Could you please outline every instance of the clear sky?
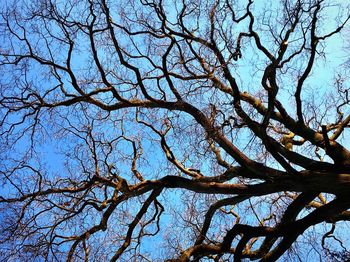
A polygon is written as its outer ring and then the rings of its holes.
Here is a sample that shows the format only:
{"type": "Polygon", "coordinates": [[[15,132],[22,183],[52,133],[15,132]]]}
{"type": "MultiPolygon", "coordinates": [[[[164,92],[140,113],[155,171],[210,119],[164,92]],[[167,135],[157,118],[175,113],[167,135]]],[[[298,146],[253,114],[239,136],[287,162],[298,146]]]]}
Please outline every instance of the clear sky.
{"type": "MultiPolygon", "coordinates": [[[[58,112],[45,111],[42,113],[41,128],[37,130],[35,138],[35,150],[28,153],[27,149],[31,144],[31,133],[29,132],[18,140],[13,147],[7,146],[0,154],[4,161],[0,165],[0,169],[4,170],[13,164],[13,158],[22,157],[24,161],[45,171],[48,178],[68,178],[74,175],[78,176],[77,170],[85,174],[80,168],[80,164],[75,157],[91,160],[90,150],[91,143],[86,132],[83,137],[78,137],[71,130],[88,132],[89,119],[78,114],[78,106],[75,111],[68,108],[63,108],[58,112]],[[78,125],[80,130],[73,128],[78,125]]],[[[123,110],[119,113],[113,113],[105,122],[101,121],[94,131],[97,138],[103,140],[110,140],[124,134],[138,143],[142,138],[143,154],[138,163],[140,169],[147,179],[164,175],[168,171],[173,171],[165,162],[165,157],[158,144],[159,137],[152,133],[146,128],[140,125],[136,125],[134,119],[135,111],[127,112],[123,110]],[[126,119],[122,126],[121,118],[126,119]]],[[[318,59],[306,84],[308,88],[302,95],[306,97],[313,95],[314,101],[320,111],[327,111],[328,99],[334,91],[334,76],[338,74],[345,75],[347,80],[349,67],[348,60],[350,52],[346,48],[346,40],[344,36],[335,35],[328,41],[323,50],[325,59],[318,59]]],[[[172,236],[170,232],[172,225],[177,223],[180,219],[179,210],[184,216],[191,206],[186,206],[186,195],[179,190],[168,190],[160,199],[167,209],[161,219],[162,231],[155,237],[148,237],[141,249],[145,251],[154,251],[161,239],[172,236]]],[[[247,44],[242,59],[237,67],[233,69],[241,86],[241,91],[249,91],[254,93],[262,89],[260,82],[262,71],[256,70],[266,65],[267,59],[254,51],[255,47],[247,44]]],[[[196,138],[192,141],[191,132],[197,131],[191,126],[189,118],[180,113],[184,123],[189,122],[188,126],[169,132],[170,142],[175,154],[183,158],[183,163],[189,165],[193,163],[204,172],[210,172],[210,159],[203,158],[202,162],[196,162],[189,152],[191,142],[197,142],[202,138],[196,138]],[[182,136],[177,134],[184,132],[182,136]]],[[[133,175],[130,170],[130,160],[133,154],[131,143],[117,140],[115,144],[115,152],[119,157],[110,157],[108,161],[114,160],[117,171],[129,178],[133,175]]],[[[282,84],[279,98],[290,111],[294,110],[294,89],[295,72],[292,67],[280,80],[282,84]]],[[[27,77],[38,88],[44,88],[56,82],[45,75],[53,72],[34,66],[27,77]]],[[[84,67],[89,63],[91,58],[85,51],[74,53],[72,60],[72,65],[77,74],[83,78],[86,72],[84,67]]],[[[319,261],[320,259],[316,252],[308,245],[300,255],[300,261],[319,261]]],[[[1,91],[12,92],[11,86],[12,72],[4,72],[0,78],[2,84],[1,91]]],[[[337,228],[336,233],[342,236],[345,245],[350,246],[348,224],[344,223],[337,228]]],[[[315,231],[305,233],[301,238],[301,244],[305,239],[316,238],[319,244],[320,235],[324,229],[322,225],[316,227],[315,231]]],[[[335,14],[329,13],[329,22],[323,27],[325,32],[335,29],[335,14]]],[[[9,185],[7,181],[0,189],[0,196],[19,193],[13,189],[9,189],[9,185]]],[[[251,141],[250,137],[245,134],[236,142],[240,148],[245,148],[251,141]]],[[[131,201],[122,208],[130,208],[130,213],[135,213],[140,206],[138,201],[131,201]]],[[[259,9],[266,5],[266,1],[255,1],[252,8],[259,9]]],[[[98,52],[103,59],[110,59],[107,48],[98,52]]],[[[155,120],[165,112],[161,110],[152,116],[147,110],[149,119],[155,120]]],[[[242,221],[257,223],[254,216],[242,217],[242,221]]],[[[213,235],[225,229],[226,224],[221,228],[217,227],[208,233],[213,235]]],[[[190,229],[183,229],[176,232],[180,235],[192,234],[190,229]]],[[[156,256],[161,257],[169,254],[164,254],[161,248],[156,248],[156,256]]],[[[208,93],[201,102],[206,106],[212,93],[208,93]]],[[[92,115],[98,114],[95,108],[91,107],[85,110],[92,115]]],[[[350,147],[350,141],[344,136],[341,140],[346,146],[350,147]]],[[[18,179],[27,175],[27,170],[17,173],[18,179]]],[[[261,204],[261,213],[267,212],[267,205],[261,204]]],[[[31,192],[34,182],[28,179],[28,187],[31,192]]],[[[328,112],[328,118],[334,117],[335,113],[334,109],[328,112]]],[[[14,114],[11,121],[18,121],[20,115],[14,114]]],[[[70,88],[68,81],[63,75],[62,82],[70,88]]],[[[116,71],[125,78],[129,77],[128,73],[116,71]]],[[[9,46],[0,43],[0,52],[9,46]]],[[[220,218],[215,218],[213,223],[220,226],[220,218]]],[[[238,207],[243,209],[249,206],[249,202],[238,207]]],[[[85,221],[88,225],[94,218],[89,217],[85,221]]],[[[0,2],[0,9],[6,5],[6,1],[0,2]]],[[[207,199],[202,198],[198,205],[204,204],[207,199]]],[[[350,109],[346,107],[343,112],[349,115],[350,109]]],[[[171,112],[175,122],[178,115],[171,112]]],[[[66,50],[57,48],[57,54],[66,50]]],[[[103,199],[103,192],[96,198],[103,199]]],[[[90,86],[95,87],[99,84],[94,83],[90,86]]],[[[101,154],[105,153],[103,149],[99,149],[101,154]]],[[[0,212],[0,221],[4,217],[0,212]]],[[[81,43],[83,48],[88,43],[81,43]]],[[[18,133],[24,130],[18,128],[18,133]]],[[[285,256],[281,261],[287,261],[285,256]]],[[[163,125],[158,123],[158,128],[163,125]]],[[[189,243],[180,243],[185,245],[189,243]]]]}

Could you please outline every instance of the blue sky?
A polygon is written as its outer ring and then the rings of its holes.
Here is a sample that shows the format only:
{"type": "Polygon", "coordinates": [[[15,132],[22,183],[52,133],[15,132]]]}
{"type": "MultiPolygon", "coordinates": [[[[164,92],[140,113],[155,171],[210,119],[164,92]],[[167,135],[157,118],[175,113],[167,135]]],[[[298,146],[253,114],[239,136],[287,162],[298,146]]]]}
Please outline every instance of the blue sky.
{"type": "MultiPolygon", "coordinates": [[[[65,159],[77,150],[77,154],[84,156],[88,149],[78,146],[82,141],[68,132],[56,132],[59,127],[67,127],[68,123],[58,116],[53,114],[51,119],[51,112],[46,111],[42,130],[38,130],[36,145],[36,150],[28,161],[47,170],[48,177],[67,177],[73,174],[67,171],[65,160],[73,170],[80,165],[72,159],[65,159]],[[61,151],[70,153],[65,156],[61,151]]],[[[344,39],[336,36],[330,39],[324,50],[327,58],[316,63],[311,76],[306,84],[316,94],[315,101],[320,106],[320,110],[324,110],[325,94],[334,92],[333,86],[334,80],[333,76],[338,73],[343,74],[348,66],[342,62],[348,57],[348,50],[341,48],[345,45],[344,39]]],[[[154,141],[159,138],[141,126],[135,127],[132,119],[129,123],[125,124],[125,132],[127,136],[136,140],[143,137],[148,137],[142,141],[144,159],[139,163],[140,168],[145,174],[146,179],[154,176],[153,172],[168,168],[164,163],[165,157],[154,141]]],[[[242,85],[242,91],[247,90],[254,92],[261,89],[259,80],[261,72],[254,74],[256,67],[248,71],[254,60],[257,67],[266,65],[266,58],[251,51],[251,47],[247,44],[243,59],[236,70],[236,74],[242,85]]],[[[130,176],[130,166],[128,161],[133,152],[130,143],[121,142],[116,145],[116,152],[124,156],[115,159],[118,170],[122,173],[126,173],[130,176]],[[124,157],[125,162],[121,161],[124,157]]],[[[170,218],[172,210],[168,208],[161,221],[165,231],[161,233],[156,237],[148,239],[142,249],[152,251],[162,237],[167,233],[169,222],[174,223],[170,218]]],[[[107,129],[96,128],[96,135],[104,135],[106,139],[121,135],[121,125],[117,120],[114,126],[113,121],[109,120],[107,129]]],[[[191,128],[185,128],[186,134],[183,138],[181,143],[177,143],[180,139],[171,141],[175,154],[181,156],[186,155],[186,148],[190,143],[191,128]]],[[[168,190],[166,194],[163,204],[167,202],[176,209],[184,210],[185,206],[181,202],[181,190],[168,190]]],[[[282,87],[279,97],[286,105],[288,109],[292,110],[294,103],[289,85],[293,86],[288,74],[285,81],[287,87],[282,87]]],[[[28,77],[33,81],[37,81],[37,86],[55,83],[47,80],[43,75],[48,72],[34,67],[28,77]]],[[[2,152],[3,155],[16,156],[14,152],[24,153],[29,145],[29,134],[18,141],[13,151],[2,152]]],[[[79,70],[88,59],[83,52],[73,55],[73,66],[80,76],[85,73],[79,70]]],[[[78,114],[69,119],[81,128],[86,127],[86,120],[78,114]]],[[[195,163],[202,171],[210,171],[210,160],[203,160],[203,162],[195,163]]],[[[134,118],[134,112],[121,112],[121,114],[113,114],[111,118],[119,118],[123,113],[130,119],[134,118]]],[[[241,148],[245,147],[250,140],[249,136],[237,142],[241,148]]],[[[348,225],[344,224],[340,226],[345,230],[336,229],[341,234],[346,235],[349,231],[348,225]]],[[[331,17],[325,31],[333,30],[335,23],[331,17]]],[[[307,261],[319,261],[318,257],[311,252],[307,261]]],[[[6,83],[10,79],[8,74],[3,74],[1,81],[6,83]]],[[[61,113],[70,117],[71,112],[67,109],[63,109],[61,113]]],[[[9,192],[4,186],[0,191],[0,195],[9,192]]],[[[189,165],[197,159],[191,161],[190,157],[183,162],[189,165]]],[[[254,6],[259,9],[262,2],[255,1],[254,6]]],[[[254,222],[254,217],[245,217],[246,221],[254,222]]],[[[2,162],[2,166],[10,164],[10,160],[2,162]]],[[[108,58],[101,50],[99,54],[104,58],[108,58]]],[[[343,138],[345,145],[350,146],[349,141],[343,138]]],[[[149,117],[156,120],[158,115],[149,117]]],[[[139,206],[131,201],[133,207],[139,206]]],[[[266,211],[263,204],[261,212],[266,211]]],[[[161,250],[159,248],[159,256],[163,255],[161,250]]],[[[334,116],[334,112],[330,112],[330,116],[334,116]]],[[[302,94],[307,96],[309,91],[302,94]]],[[[18,120],[16,114],[13,119],[18,120]]],[[[215,227],[211,233],[215,234],[215,227]]],[[[345,114],[350,110],[346,108],[345,114]]],[[[169,133],[169,138],[174,134],[169,133]]],[[[321,231],[321,227],[315,231],[321,231]]],[[[190,119],[186,118],[184,123],[190,119]]],[[[93,108],[87,111],[94,111],[93,108]]],[[[65,83],[66,79],[62,77],[65,83]]],[[[242,205],[242,209],[246,206],[242,205]]]]}

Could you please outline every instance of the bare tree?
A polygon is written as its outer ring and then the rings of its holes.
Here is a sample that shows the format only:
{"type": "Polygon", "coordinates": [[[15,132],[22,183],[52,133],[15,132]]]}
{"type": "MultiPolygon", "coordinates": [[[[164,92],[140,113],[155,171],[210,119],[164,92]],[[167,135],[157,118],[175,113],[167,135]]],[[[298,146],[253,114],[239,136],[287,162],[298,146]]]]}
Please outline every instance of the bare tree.
{"type": "Polygon", "coordinates": [[[316,255],[321,259],[346,260],[349,255],[346,232],[350,215],[350,156],[348,135],[350,118],[349,96],[348,51],[342,48],[350,16],[346,1],[306,0],[277,0],[264,7],[260,1],[202,0],[119,0],[58,1],[54,0],[14,1],[8,0],[1,4],[0,35],[1,104],[0,225],[0,258],[9,261],[32,261],[38,259],[52,261],[117,261],[196,261],[203,259],[218,261],[240,261],[244,259],[267,261],[275,261],[282,256],[308,261],[308,254],[316,255]]]}

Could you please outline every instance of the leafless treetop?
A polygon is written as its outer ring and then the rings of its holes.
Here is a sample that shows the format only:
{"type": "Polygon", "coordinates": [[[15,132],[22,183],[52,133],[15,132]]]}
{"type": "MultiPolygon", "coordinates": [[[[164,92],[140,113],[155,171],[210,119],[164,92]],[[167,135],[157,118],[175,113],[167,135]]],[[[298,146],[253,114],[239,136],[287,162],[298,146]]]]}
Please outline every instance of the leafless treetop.
{"type": "Polygon", "coordinates": [[[350,218],[350,144],[347,138],[350,119],[349,94],[349,51],[346,40],[349,35],[349,10],[346,1],[306,0],[289,0],[273,1],[266,6],[261,1],[201,0],[192,1],[160,0],[83,1],[27,0],[7,1],[1,5],[0,32],[0,131],[1,135],[0,192],[0,258],[6,260],[91,261],[163,261],[197,261],[203,258],[216,261],[249,259],[273,262],[288,252],[305,262],[308,249],[319,256],[342,260],[349,256],[345,234],[337,234],[337,225],[344,227],[350,218]]]}

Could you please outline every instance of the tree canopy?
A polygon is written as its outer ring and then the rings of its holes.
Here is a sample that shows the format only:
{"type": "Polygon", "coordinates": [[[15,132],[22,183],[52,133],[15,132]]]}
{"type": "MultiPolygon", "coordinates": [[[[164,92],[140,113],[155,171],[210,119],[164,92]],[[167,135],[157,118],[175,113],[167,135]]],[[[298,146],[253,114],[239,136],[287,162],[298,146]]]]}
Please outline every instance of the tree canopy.
{"type": "Polygon", "coordinates": [[[0,132],[1,136],[0,169],[0,258],[9,261],[200,261],[233,261],[250,260],[275,261],[281,257],[306,261],[328,257],[340,262],[349,258],[350,180],[350,146],[348,138],[350,125],[349,70],[349,1],[303,0],[280,0],[264,5],[262,1],[242,0],[119,0],[64,0],[7,0],[1,3],[0,34],[0,132]]]}

